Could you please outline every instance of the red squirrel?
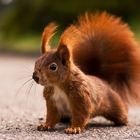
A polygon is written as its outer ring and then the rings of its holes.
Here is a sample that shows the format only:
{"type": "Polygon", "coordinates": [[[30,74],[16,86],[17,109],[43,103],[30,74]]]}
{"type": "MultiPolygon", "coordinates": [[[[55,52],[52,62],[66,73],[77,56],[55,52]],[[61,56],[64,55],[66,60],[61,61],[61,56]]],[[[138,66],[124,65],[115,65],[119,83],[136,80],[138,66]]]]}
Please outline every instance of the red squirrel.
{"type": "Polygon", "coordinates": [[[65,129],[66,134],[75,134],[79,133],[85,129],[90,119],[96,116],[102,116],[111,121],[116,125],[127,125],[128,121],[128,105],[136,103],[140,101],[140,96],[139,92],[140,86],[140,52],[139,47],[133,36],[133,34],[126,23],[124,23],[118,18],[104,12],[95,14],[90,13],[86,13],[82,16],[79,17],[77,23],[70,25],[61,35],[57,48],[51,49],[49,43],[56,30],[57,26],[53,23],[50,23],[44,30],[42,37],[42,55],[36,60],[34,69],[33,78],[37,83],[42,85],[44,88],[43,94],[46,101],[47,112],[45,124],[38,126],[38,130],[50,130],[54,128],[57,123],[59,123],[62,118],[69,117],[71,121],[71,126],[65,129]]]}

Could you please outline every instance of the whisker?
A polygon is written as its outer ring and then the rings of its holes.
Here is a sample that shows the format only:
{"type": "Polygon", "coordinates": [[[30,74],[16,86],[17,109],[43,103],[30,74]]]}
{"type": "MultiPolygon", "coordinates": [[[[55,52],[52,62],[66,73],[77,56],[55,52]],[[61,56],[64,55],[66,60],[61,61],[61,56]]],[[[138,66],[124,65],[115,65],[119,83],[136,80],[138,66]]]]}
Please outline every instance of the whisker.
{"type": "Polygon", "coordinates": [[[33,68],[33,64],[29,65],[31,66],[24,65],[24,70],[25,68],[26,72],[30,72],[33,68]]]}
{"type": "Polygon", "coordinates": [[[34,81],[35,85],[34,83],[35,87],[35,91],[34,92],[36,96],[36,87],[37,85],[34,81]]]}
{"type": "Polygon", "coordinates": [[[26,75],[28,76],[21,77],[16,79],[16,83],[17,82],[24,79],[29,78],[33,77],[31,76],[33,75],[26,75]]]}
{"type": "Polygon", "coordinates": [[[23,83],[19,89],[17,91],[16,96],[17,96],[25,85],[33,79],[31,77],[30,79],[23,83]]]}
{"type": "Polygon", "coordinates": [[[34,91],[32,92],[36,93],[36,85],[37,85],[35,81],[33,81],[33,83],[34,91]]]}
{"type": "Polygon", "coordinates": [[[30,87],[27,95],[29,96],[31,90],[34,84],[34,81],[32,81],[30,85],[32,85],[30,87]]]}
{"type": "Polygon", "coordinates": [[[24,83],[23,82],[23,86],[27,84],[28,82],[32,80],[32,78],[28,80],[24,83]]]}
{"type": "Polygon", "coordinates": [[[34,81],[31,81],[26,90],[25,94],[28,95],[27,93],[28,93],[31,86],[33,82],[34,81]]]}
{"type": "Polygon", "coordinates": [[[34,83],[34,81],[32,81],[26,90],[25,95],[26,93],[26,99],[28,102],[30,92],[34,83]]]}

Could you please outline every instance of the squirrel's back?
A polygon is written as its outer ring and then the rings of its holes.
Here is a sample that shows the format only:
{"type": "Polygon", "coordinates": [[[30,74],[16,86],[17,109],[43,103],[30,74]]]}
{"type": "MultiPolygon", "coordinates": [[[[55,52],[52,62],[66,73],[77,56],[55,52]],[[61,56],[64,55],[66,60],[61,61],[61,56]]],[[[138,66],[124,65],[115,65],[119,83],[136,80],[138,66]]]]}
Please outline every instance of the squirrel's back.
{"type": "MultiPolygon", "coordinates": [[[[108,82],[112,87],[115,90],[119,93],[122,99],[128,103],[135,103],[135,101],[140,101],[140,96],[139,92],[140,88],[140,49],[138,45],[133,36],[132,32],[129,28],[127,24],[123,23],[120,19],[108,14],[105,12],[95,14],[87,13],[79,18],[77,23],[68,28],[64,33],[64,35],[69,36],[70,40],[73,44],[72,53],[73,59],[76,65],[78,65],[83,72],[89,75],[94,75],[108,82]]],[[[66,42],[69,43],[69,41],[66,42]]]]}

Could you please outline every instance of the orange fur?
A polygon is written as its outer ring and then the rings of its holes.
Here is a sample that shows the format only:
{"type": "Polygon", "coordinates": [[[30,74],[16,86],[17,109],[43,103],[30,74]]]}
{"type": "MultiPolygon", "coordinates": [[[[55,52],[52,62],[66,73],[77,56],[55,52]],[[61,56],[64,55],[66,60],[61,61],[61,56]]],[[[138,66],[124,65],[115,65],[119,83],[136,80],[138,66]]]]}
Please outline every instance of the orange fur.
{"type": "Polygon", "coordinates": [[[138,94],[140,87],[140,77],[139,73],[140,69],[140,52],[137,44],[133,37],[133,34],[128,27],[127,24],[122,23],[120,19],[110,15],[104,12],[104,13],[94,15],[87,13],[79,18],[77,24],[72,25],[65,30],[61,37],[57,49],[48,49],[48,43],[56,27],[51,25],[45,28],[42,38],[42,55],[36,60],[34,73],[33,74],[33,79],[44,87],[44,97],[46,101],[47,111],[46,121],[44,125],[39,126],[37,130],[49,130],[55,127],[56,124],[63,118],[70,118],[71,122],[71,126],[65,130],[66,133],[71,134],[80,133],[84,129],[85,129],[90,119],[96,116],[102,116],[112,121],[116,125],[126,125],[128,121],[127,103],[135,103],[136,101],[140,101],[140,94],[138,94]]]}
{"type": "Polygon", "coordinates": [[[45,27],[45,28],[42,34],[42,43],[41,48],[42,46],[41,51],[43,53],[47,51],[48,48],[49,50],[49,42],[51,38],[52,38],[55,33],[55,31],[57,27],[57,25],[53,22],[51,23],[45,27]]]}
{"type": "MultiPolygon", "coordinates": [[[[67,35],[63,38],[71,38],[71,42],[74,42],[71,46],[73,50],[72,53],[75,64],[79,66],[83,72],[90,75],[94,75],[98,77],[107,81],[111,85],[113,89],[115,89],[124,101],[128,104],[132,104],[139,103],[140,99],[139,88],[140,90],[140,49],[138,44],[135,40],[132,32],[129,28],[127,24],[123,23],[120,19],[110,15],[105,12],[103,13],[99,13],[95,14],[87,13],[83,16],[78,19],[78,23],[71,29],[76,30],[70,33],[67,35]],[[77,30],[78,34],[74,34],[77,30]],[[75,36],[74,39],[70,36],[75,36]]],[[[70,30],[71,26],[66,30],[70,30]]]]}

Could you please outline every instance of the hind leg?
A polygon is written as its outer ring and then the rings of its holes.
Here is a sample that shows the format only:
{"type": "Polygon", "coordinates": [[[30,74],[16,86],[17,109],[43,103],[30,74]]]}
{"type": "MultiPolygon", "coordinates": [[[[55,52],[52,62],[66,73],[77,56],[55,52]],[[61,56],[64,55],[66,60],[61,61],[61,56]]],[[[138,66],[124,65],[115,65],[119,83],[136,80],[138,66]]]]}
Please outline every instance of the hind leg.
{"type": "Polygon", "coordinates": [[[109,120],[114,122],[115,125],[119,126],[123,125],[127,125],[128,121],[128,111],[126,106],[123,102],[122,100],[117,93],[113,91],[114,92],[112,92],[109,94],[108,95],[107,101],[108,100],[106,103],[107,103],[104,108],[103,115],[103,116],[109,120]]]}
{"type": "Polygon", "coordinates": [[[111,112],[109,114],[105,115],[105,119],[106,118],[111,121],[114,122],[115,125],[118,126],[127,125],[128,121],[128,117],[127,113],[122,111],[123,110],[111,110],[111,112]]]}

